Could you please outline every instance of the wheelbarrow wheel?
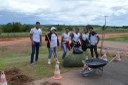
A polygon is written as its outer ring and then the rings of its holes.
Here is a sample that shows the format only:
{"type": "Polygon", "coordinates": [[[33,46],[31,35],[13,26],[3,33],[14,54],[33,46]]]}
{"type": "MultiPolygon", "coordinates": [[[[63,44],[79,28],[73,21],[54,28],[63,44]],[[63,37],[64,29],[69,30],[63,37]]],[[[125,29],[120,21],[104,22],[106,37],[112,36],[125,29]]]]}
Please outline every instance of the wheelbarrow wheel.
{"type": "Polygon", "coordinates": [[[79,73],[83,74],[81,75],[85,77],[89,75],[92,71],[93,70],[86,69],[84,70],[83,70],[79,73]]]}

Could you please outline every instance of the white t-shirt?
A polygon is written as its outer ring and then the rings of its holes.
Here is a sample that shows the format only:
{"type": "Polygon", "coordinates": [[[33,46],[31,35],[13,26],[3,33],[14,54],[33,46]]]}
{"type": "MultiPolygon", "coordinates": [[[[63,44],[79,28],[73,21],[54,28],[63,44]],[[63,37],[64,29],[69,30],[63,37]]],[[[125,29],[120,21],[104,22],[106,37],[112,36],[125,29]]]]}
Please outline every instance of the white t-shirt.
{"type": "Polygon", "coordinates": [[[64,32],[62,35],[63,39],[63,40],[68,41],[70,40],[70,33],[68,33],[68,34],[64,32]]]}
{"type": "Polygon", "coordinates": [[[89,38],[89,33],[84,34],[86,33],[82,33],[82,40],[85,40],[89,38]]]}
{"type": "Polygon", "coordinates": [[[42,35],[42,30],[39,28],[40,29],[32,28],[30,32],[31,35],[32,33],[32,37],[33,41],[38,42],[40,42],[40,35],[42,35]]]}
{"type": "Polygon", "coordinates": [[[51,37],[50,48],[58,47],[57,46],[57,38],[56,34],[52,34],[51,37]]]}
{"type": "Polygon", "coordinates": [[[80,35],[80,33],[77,33],[77,35],[74,31],[73,36],[74,34],[73,40],[75,41],[79,41],[80,35]]]}
{"type": "Polygon", "coordinates": [[[95,45],[97,42],[97,34],[93,35],[90,35],[90,43],[91,45],[95,45]]]}

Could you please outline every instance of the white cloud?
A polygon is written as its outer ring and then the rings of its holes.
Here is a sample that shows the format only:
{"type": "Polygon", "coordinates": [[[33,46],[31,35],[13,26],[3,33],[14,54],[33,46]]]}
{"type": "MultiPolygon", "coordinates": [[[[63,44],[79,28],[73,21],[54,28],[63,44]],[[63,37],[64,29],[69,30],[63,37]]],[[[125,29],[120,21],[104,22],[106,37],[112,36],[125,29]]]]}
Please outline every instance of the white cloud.
{"type": "MultiPolygon", "coordinates": [[[[97,22],[93,20],[99,19],[100,21],[105,19],[104,18],[103,15],[111,16],[116,15],[116,16],[120,16],[127,13],[128,7],[128,0],[93,0],[3,0],[5,1],[0,1],[1,2],[0,6],[0,10],[9,10],[14,12],[23,13],[29,16],[30,15],[34,15],[41,18],[41,19],[48,20],[52,20],[59,21],[61,24],[61,21],[66,23],[69,24],[85,24],[97,22]],[[120,10],[113,10],[114,7],[120,7],[120,10]]],[[[100,23],[98,24],[102,24],[104,23],[100,23]]]]}
{"type": "Polygon", "coordinates": [[[127,10],[123,9],[119,9],[121,10],[117,10],[115,13],[115,15],[119,16],[127,13],[127,10]]]}

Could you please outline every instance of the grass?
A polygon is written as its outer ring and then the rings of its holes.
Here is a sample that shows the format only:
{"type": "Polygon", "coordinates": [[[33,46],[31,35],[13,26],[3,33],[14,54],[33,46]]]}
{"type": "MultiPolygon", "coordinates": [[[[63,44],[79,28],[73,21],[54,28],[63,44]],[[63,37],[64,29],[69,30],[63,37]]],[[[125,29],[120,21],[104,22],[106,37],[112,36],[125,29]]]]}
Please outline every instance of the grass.
{"type": "Polygon", "coordinates": [[[20,33],[16,32],[18,33],[2,33],[0,34],[0,38],[13,38],[24,37],[28,37],[30,35],[29,32],[18,32],[20,33]]]}
{"type": "MultiPolygon", "coordinates": [[[[53,75],[54,74],[55,62],[53,56],[52,57],[52,64],[50,65],[47,64],[47,50],[46,45],[42,46],[40,49],[39,60],[38,64],[32,65],[31,66],[29,62],[30,60],[30,55],[31,51],[30,49],[32,49],[28,47],[32,47],[28,44],[24,46],[27,46],[29,49],[25,49],[23,50],[25,51],[17,52],[12,50],[8,50],[8,47],[0,47],[0,52],[1,52],[5,53],[0,57],[0,70],[9,70],[15,68],[19,69],[20,71],[21,69],[21,73],[35,80],[35,79],[39,79],[45,77],[49,77],[53,75]],[[6,53],[5,51],[6,48],[6,53]]],[[[60,63],[60,69],[61,73],[64,73],[77,68],[66,68],[62,67],[62,63],[60,63]]],[[[61,59],[62,51],[59,47],[58,52],[59,61],[62,62],[61,59]]]]}
{"type": "MultiPolygon", "coordinates": [[[[26,37],[30,36],[30,33],[28,32],[17,32],[15,33],[2,33],[0,34],[0,38],[17,38],[26,37]]],[[[47,33],[49,32],[44,32],[43,30],[43,36],[47,33]]],[[[61,34],[63,32],[57,32],[57,34],[61,34]]]]}
{"type": "Polygon", "coordinates": [[[106,40],[113,41],[128,41],[128,35],[124,35],[122,36],[109,38],[104,39],[106,40]]]}
{"type": "Polygon", "coordinates": [[[0,51],[2,52],[7,50],[7,48],[3,46],[4,47],[0,47],[0,51]]]}

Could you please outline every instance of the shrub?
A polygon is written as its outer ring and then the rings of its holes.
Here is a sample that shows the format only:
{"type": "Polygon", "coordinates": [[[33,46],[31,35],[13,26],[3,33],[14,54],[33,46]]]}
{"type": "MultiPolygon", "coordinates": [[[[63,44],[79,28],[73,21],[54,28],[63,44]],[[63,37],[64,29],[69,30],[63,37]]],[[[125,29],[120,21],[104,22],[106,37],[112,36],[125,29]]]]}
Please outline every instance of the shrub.
{"type": "Polygon", "coordinates": [[[83,66],[82,59],[83,61],[86,57],[87,55],[88,57],[88,53],[77,54],[69,53],[65,58],[63,64],[64,67],[82,67],[83,66]]]}

